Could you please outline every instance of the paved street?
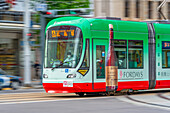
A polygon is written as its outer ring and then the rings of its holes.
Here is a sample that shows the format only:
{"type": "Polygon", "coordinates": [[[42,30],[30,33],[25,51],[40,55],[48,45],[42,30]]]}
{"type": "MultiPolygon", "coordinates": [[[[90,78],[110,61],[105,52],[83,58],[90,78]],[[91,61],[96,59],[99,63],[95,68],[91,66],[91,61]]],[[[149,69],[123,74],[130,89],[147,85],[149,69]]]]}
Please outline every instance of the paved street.
{"type": "Polygon", "coordinates": [[[160,92],[152,93],[154,92],[144,93],[138,93],[131,95],[106,96],[92,96],[78,97],[77,95],[73,94],[48,94],[43,91],[45,90],[39,89],[21,89],[23,90],[19,90],[11,92],[5,91],[1,91],[4,92],[0,94],[0,112],[3,113],[35,113],[40,113],[38,112],[45,113],[57,113],[55,112],[61,113],[59,112],[66,113],[78,113],[76,112],[85,113],[103,113],[107,112],[122,113],[128,112],[135,113],[133,112],[144,113],[148,113],[152,112],[157,113],[169,113],[170,111],[170,92],[160,92]]]}
{"type": "Polygon", "coordinates": [[[11,90],[2,90],[0,91],[0,95],[3,94],[7,94],[20,93],[26,93],[39,92],[45,92],[44,89],[21,89],[15,90],[9,89],[11,90]]]}

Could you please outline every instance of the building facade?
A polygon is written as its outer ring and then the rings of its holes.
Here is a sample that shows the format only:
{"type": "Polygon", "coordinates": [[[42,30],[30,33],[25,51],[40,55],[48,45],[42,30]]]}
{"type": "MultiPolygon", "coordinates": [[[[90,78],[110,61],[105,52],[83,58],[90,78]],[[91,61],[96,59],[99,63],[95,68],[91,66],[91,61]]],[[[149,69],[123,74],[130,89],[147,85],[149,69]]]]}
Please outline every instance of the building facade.
{"type": "MultiPolygon", "coordinates": [[[[23,77],[24,73],[24,59],[25,61],[23,48],[24,47],[23,38],[24,25],[23,18],[23,12],[15,11],[0,11],[0,68],[4,70],[9,74],[11,75],[15,75],[23,77]]],[[[30,40],[31,54],[31,65],[32,63],[32,66],[37,59],[35,58],[39,58],[40,51],[38,51],[39,47],[37,47],[31,46],[31,45],[33,41],[30,40]]],[[[32,31],[41,29],[40,28],[40,26],[34,25],[31,27],[32,31]]],[[[35,74],[34,68],[35,67],[32,67],[32,72],[31,70],[32,76],[33,79],[35,74]]],[[[37,33],[34,37],[33,35],[33,39],[35,39],[38,37],[39,37],[37,33]]]]}
{"type": "MultiPolygon", "coordinates": [[[[157,8],[161,2],[164,0],[94,0],[94,11],[95,17],[103,16],[112,17],[119,17],[126,20],[149,20],[156,20],[161,19],[161,17],[159,13],[157,12],[157,8]]],[[[170,20],[170,0],[167,0],[167,2],[162,9],[162,11],[168,20],[169,18],[170,20]]]]}

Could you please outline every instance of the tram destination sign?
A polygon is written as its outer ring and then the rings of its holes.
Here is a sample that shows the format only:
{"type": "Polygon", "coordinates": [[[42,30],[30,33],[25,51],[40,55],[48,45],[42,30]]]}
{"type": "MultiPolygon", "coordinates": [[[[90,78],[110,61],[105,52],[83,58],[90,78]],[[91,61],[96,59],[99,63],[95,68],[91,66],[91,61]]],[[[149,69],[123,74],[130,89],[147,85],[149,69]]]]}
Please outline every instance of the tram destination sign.
{"type": "Polygon", "coordinates": [[[170,41],[162,41],[162,49],[170,49],[170,41]]]}
{"type": "Polygon", "coordinates": [[[74,38],[76,34],[75,35],[76,31],[76,27],[74,26],[54,26],[56,27],[51,27],[48,32],[49,34],[49,38],[53,38],[64,39],[73,39],[74,38]]]}
{"type": "Polygon", "coordinates": [[[66,30],[62,29],[63,30],[50,30],[49,33],[50,38],[74,38],[75,36],[75,30],[73,29],[66,30]]]}

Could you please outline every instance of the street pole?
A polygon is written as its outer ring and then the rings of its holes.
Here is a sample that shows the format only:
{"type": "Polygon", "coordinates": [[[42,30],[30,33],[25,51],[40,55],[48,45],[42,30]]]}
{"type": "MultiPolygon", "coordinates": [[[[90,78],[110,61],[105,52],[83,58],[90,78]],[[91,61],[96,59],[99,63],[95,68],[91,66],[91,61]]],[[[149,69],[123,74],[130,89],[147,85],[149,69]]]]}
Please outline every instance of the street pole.
{"type": "Polygon", "coordinates": [[[41,32],[40,30],[41,36],[41,57],[42,55],[41,59],[42,57],[41,62],[41,79],[42,81],[43,68],[44,60],[44,56],[45,46],[44,48],[45,42],[45,30],[46,22],[45,17],[41,14],[40,18],[41,16],[40,24],[41,22],[41,32]]]}
{"type": "Polygon", "coordinates": [[[24,30],[23,35],[24,39],[23,37],[24,41],[24,85],[27,86],[31,86],[31,71],[30,56],[30,48],[28,39],[29,39],[28,33],[29,33],[30,22],[30,18],[29,5],[29,0],[26,0],[24,1],[25,5],[24,3],[25,8],[24,19],[24,30]]]}

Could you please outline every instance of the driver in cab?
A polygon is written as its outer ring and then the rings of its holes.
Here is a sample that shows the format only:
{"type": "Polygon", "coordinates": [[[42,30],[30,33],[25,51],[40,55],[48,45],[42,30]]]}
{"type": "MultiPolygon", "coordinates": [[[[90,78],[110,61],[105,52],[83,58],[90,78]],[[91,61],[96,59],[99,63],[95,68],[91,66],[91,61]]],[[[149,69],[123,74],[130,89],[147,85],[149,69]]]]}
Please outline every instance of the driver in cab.
{"type": "Polygon", "coordinates": [[[68,52],[67,55],[67,57],[64,61],[65,65],[69,65],[67,66],[72,67],[74,65],[72,64],[74,60],[73,59],[72,54],[71,56],[71,52],[68,52]]]}

